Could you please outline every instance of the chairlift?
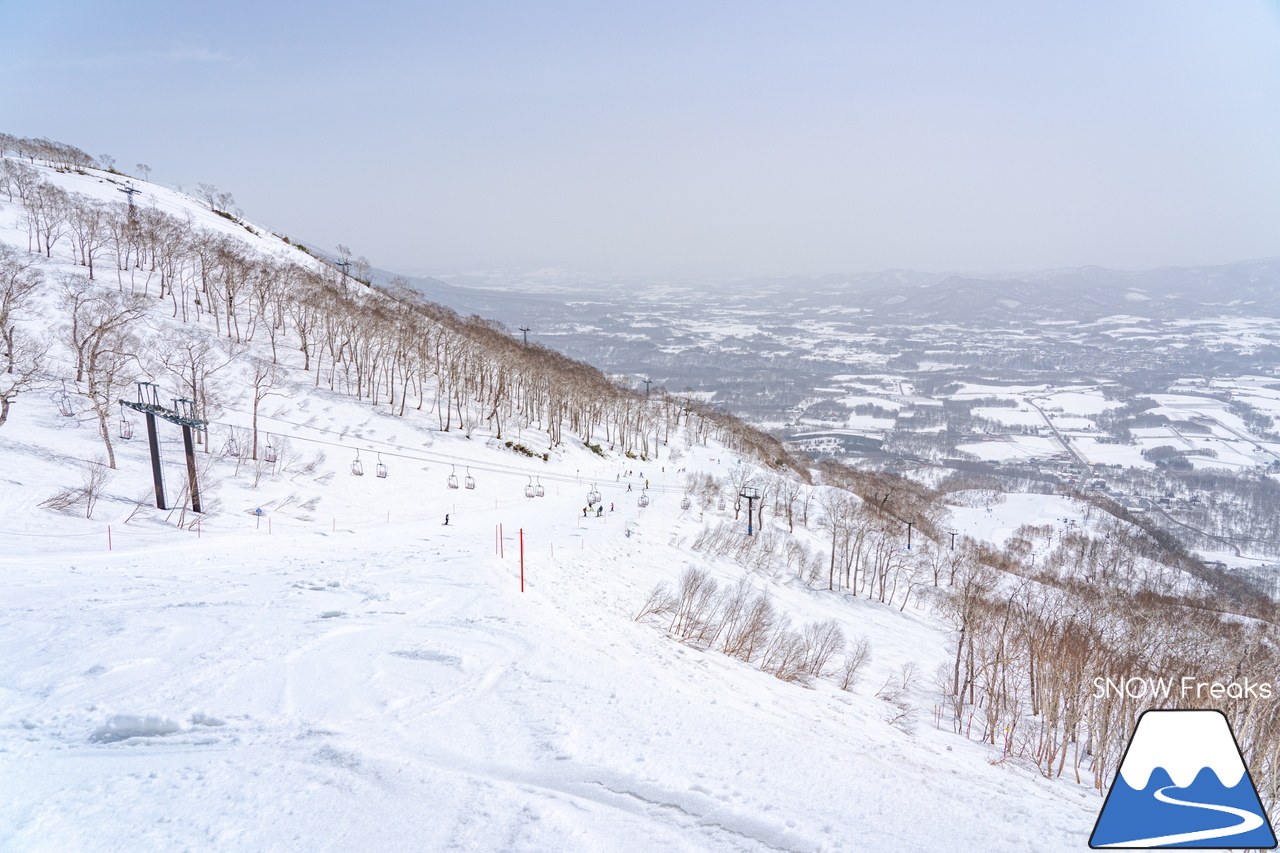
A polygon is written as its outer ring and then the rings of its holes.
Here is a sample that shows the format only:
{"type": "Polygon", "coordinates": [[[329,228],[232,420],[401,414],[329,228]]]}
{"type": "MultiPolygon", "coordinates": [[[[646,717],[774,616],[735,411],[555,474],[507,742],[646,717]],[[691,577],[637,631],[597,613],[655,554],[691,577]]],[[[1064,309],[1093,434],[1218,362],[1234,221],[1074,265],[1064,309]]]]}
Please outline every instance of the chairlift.
{"type": "Polygon", "coordinates": [[[351,474],[357,476],[363,476],[364,472],[362,462],[360,458],[358,449],[356,450],[356,456],[351,465],[351,474]]]}
{"type": "Polygon", "coordinates": [[[682,498],[680,506],[682,510],[688,510],[691,506],[691,501],[687,495],[682,498]]]}
{"type": "Polygon", "coordinates": [[[376,467],[376,476],[379,478],[387,478],[388,474],[387,466],[381,461],[381,456],[379,452],[376,467]]]}
{"type": "Polygon", "coordinates": [[[589,491],[587,496],[589,505],[590,504],[601,502],[601,494],[593,483],[592,489],[589,491]]]}
{"type": "Polygon", "coordinates": [[[535,494],[537,497],[541,497],[545,496],[545,490],[544,486],[540,483],[540,479],[539,477],[535,489],[535,494]]]}
{"type": "Polygon", "coordinates": [[[535,497],[535,491],[532,478],[531,476],[529,480],[524,489],[524,493],[526,498],[531,498],[535,497]]]}
{"type": "Polygon", "coordinates": [[[264,450],[264,460],[270,464],[274,464],[278,458],[278,450],[272,445],[269,434],[268,436],[264,450]]]}
{"type": "Polygon", "coordinates": [[[718,509],[722,511],[724,510],[726,506],[725,502],[723,498],[721,498],[718,503],[718,509]]]}
{"type": "Polygon", "coordinates": [[[240,448],[238,440],[233,436],[229,437],[224,448],[225,455],[232,458],[240,458],[240,448]]]}
{"type": "Polygon", "coordinates": [[[451,466],[452,470],[447,479],[447,486],[451,489],[459,489],[459,482],[456,476],[456,466],[451,466]]]}
{"type": "Polygon", "coordinates": [[[75,414],[70,395],[66,389],[66,380],[62,380],[62,389],[56,396],[57,403],[60,414],[65,417],[71,417],[75,414]]]}
{"type": "Polygon", "coordinates": [[[120,403],[120,414],[119,437],[123,440],[130,440],[133,436],[134,432],[132,424],[125,415],[123,402],[120,403]]]}
{"type": "Polygon", "coordinates": [[[465,488],[469,490],[474,490],[476,487],[476,482],[474,477],[469,473],[469,465],[466,470],[467,472],[464,481],[465,488]]]}
{"type": "Polygon", "coordinates": [[[647,507],[650,501],[646,491],[642,491],[642,492],[638,498],[637,501],[638,506],[643,507],[647,507]]]}

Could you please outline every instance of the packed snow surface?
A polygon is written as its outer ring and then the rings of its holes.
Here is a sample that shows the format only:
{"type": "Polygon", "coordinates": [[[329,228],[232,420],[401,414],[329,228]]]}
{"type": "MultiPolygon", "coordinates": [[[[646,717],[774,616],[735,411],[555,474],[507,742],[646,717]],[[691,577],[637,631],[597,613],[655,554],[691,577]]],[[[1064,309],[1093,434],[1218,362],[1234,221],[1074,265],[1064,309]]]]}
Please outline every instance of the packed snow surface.
{"type": "MultiPolygon", "coordinates": [[[[673,495],[602,518],[575,518],[579,492],[525,505],[492,486],[455,511],[447,528],[436,518],[269,535],[237,520],[192,533],[168,531],[94,540],[96,550],[61,549],[59,538],[5,537],[0,767],[11,785],[0,807],[0,848],[26,850],[202,849],[807,850],[932,849],[943,840],[959,851],[1078,848],[1100,801],[1083,788],[1039,779],[1031,769],[998,764],[999,752],[923,722],[911,736],[887,724],[873,692],[895,665],[914,659],[928,672],[944,660],[942,632],[923,616],[867,602],[783,589],[783,601],[800,616],[837,615],[848,630],[871,636],[877,664],[852,694],[820,681],[813,690],[785,683],[716,653],[685,647],[633,618],[649,586],[696,558],[666,543],[685,526],[673,495]],[[526,591],[520,592],[519,532],[525,535],[526,591]],[[503,523],[503,558],[494,554],[497,523],[503,523]],[[498,491],[500,509],[481,508],[498,491]]],[[[621,483],[602,487],[607,503],[625,498],[621,483]]]]}

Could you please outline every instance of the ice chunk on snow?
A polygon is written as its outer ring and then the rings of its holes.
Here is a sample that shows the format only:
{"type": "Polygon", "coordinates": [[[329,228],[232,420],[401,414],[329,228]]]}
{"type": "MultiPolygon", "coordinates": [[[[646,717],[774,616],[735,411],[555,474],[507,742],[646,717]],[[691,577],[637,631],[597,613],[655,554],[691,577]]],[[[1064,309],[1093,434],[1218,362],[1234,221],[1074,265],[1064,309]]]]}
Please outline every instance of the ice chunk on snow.
{"type": "Polygon", "coordinates": [[[157,715],[145,715],[117,714],[110,717],[92,733],[90,740],[96,742],[113,742],[136,737],[149,737],[166,735],[181,731],[181,725],[173,719],[157,715]]]}

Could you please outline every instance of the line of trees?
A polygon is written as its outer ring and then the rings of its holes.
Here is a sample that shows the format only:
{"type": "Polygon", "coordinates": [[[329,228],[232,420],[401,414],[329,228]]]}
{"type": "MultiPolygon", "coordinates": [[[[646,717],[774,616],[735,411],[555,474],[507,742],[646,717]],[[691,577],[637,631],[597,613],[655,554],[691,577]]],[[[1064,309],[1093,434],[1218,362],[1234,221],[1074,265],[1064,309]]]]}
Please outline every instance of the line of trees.
{"type": "Polygon", "coordinates": [[[842,690],[848,690],[856,683],[859,671],[871,658],[870,646],[864,637],[849,641],[839,623],[833,619],[809,623],[796,630],[789,615],[780,610],[766,590],[755,588],[746,574],[733,586],[721,586],[706,570],[687,566],[674,589],[664,582],[654,586],[635,618],[665,624],[666,630],[681,641],[707,649],[714,649],[786,681],[806,683],[815,678],[833,677],[842,690]]]}
{"type": "Polygon", "coordinates": [[[1094,582],[1050,572],[1015,581],[976,560],[965,564],[940,609],[954,630],[953,662],[936,676],[955,730],[1002,748],[1005,754],[1030,760],[1046,777],[1070,773],[1079,783],[1083,767],[1093,774],[1093,785],[1102,789],[1114,774],[1138,715],[1149,707],[1191,708],[1218,707],[1226,710],[1266,804],[1273,805],[1280,794],[1280,703],[1261,696],[1230,696],[1228,702],[1203,691],[1183,695],[1181,678],[1197,683],[1275,683],[1280,667],[1280,632],[1276,625],[1191,606],[1185,597],[1163,595],[1150,589],[1132,594],[1091,572],[1094,582]],[[1175,679],[1169,696],[1153,695],[1148,688],[1126,691],[1099,689],[1097,678],[1175,679]]]}
{"type": "MultiPolygon", "coordinates": [[[[651,400],[617,385],[596,369],[536,344],[524,346],[498,324],[476,317],[463,317],[409,289],[402,279],[385,288],[367,286],[329,265],[282,246],[279,256],[255,251],[242,238],[218,232],[144,204],[105,202],[64,190],[44,179],[38,167],[7,157],[0,160],[0,193],[20,203],[31,253],[64,257],[83,268],[89,281],[100,281],[108,268],[116,296],[106,297],[107,288],[63,282],[62,308],[71,332],[61,336],[77,360],[76,384],[105,424],[103,401],[138,376],[176,378],[183,395],[195,400],[199,417],[211,418],[237,385],[253,384],[257,400],[265,382],[275,388],[292,368],[311,374],[309,381],[404,416],[410,409],[432,415],[441,431],[490,429],[497,437],[532,426],[548,435],[553,448],[570,436],[638,458],[655,456],[660,445],[680,434],[697,443],[716,438],[741,455],[784,466],[791,462],[779,441],[704,403],[657,389],[651,400]],[[264,377],[236,357],[246,344],[267,342],[272,364],[282,368],[264,377]],[[163,342],[156,353],[129,336],[144,313],[150,316],[163,342]],[[203,327],[221,342],[201,346],[181,327],[203,327]],[[224,370],[223,396],[216,395],[210,376],[224,370]],[[127,311],[114,326],[102,327],[112,310],[127,311]],[[159,322],[158,307],[174,322],[159,322]]],[[[29,258],[15,261],[11,253],[4,262],[13,282],[38,280],[29,258]]],[[[30,383],[11,382],[6,407],[30,383]]],[[[109,461],[115,458],[105,426],[102,434],[109,461]]],[[[222,202],[211,190],[206,203],[216,209],[222,202]]]]}
{"type": "Polygon", "coordinates": [[[51,168],[69,170],[92,168],[98,165],[95,158],[75,146],[43,138],[22,138],[6,133],[0,133],[0,157],[10,153],[33,164],[38,161],[51,168]]]}

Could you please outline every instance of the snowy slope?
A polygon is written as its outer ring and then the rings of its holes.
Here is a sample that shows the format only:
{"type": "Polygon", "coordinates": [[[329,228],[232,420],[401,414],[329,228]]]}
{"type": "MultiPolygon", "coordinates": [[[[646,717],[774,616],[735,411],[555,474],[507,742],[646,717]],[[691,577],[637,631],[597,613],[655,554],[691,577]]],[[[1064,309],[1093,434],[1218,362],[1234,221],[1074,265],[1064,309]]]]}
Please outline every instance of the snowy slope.
{"type": "MultiPolygon", "coordinates": [[[[1082,850],[1101,802],[1095,791],[1035,772],[931,722],[933,671],[947,659],[945,631],[925,606],[896,607],[817,591],[783,577],[752,576],[797,623],[836,617],[849,635],[867,635],[874,659],[851,692],[822,679],[805,689],[722,655],[681,645],[635,617],[649,589],[695,564],[732,583],[744,570],[686,547],[703,524],[732,519],[732,511],[681,510],[682,469],[721,476],[739,461],[717,446],[678,447],[681,456],[647,463],[595,455],[571,441],[546,463],[517,455],[478,432],[473,440],[312,387],[310,376],[296,369],[286,397],[271,399],[264,427],[300,455],[290,472],[265,474],[256,485],[248,467],[220,458],[206,487],[222,508],[192,532],[145,503],[150,480],[142,431],[119,445],[119,469],[91,520],[36,507],[59,487],[77,484],[82,463],[102,446],[88,414],[62,417],[48,391],[23,395],[0,432],[0,697],[0,850],[735,850],[1082,850]],[[906,663],[921,672],[907,698],[920,709],[913,733],[891,725],[875,690],[906,663]],[[614,512],[583,518],[581,510],[593,482],[614,512]],[[445,477],[470,469],[478,488],[449,490],[445,477]],[[635,504],[644,475],[652,482],[650,507],[635,504]],[[370,474],[355,478],[348,469],[357,450],[370,474]],[[544,498],[523,497],[531,478],[547,487],[544,498]],[[379,452],[390,469],[386,479],[371,476],[379,452]],[[526,590],[521,591],[520,530],[524,538],[526,590]],[[318,450],[326,454],[313,471],[301,470],[318,450]]],[[[255,237],[176,193],[148,188],[157,200],[249,240],[255,237]]],[[[15,204],[0,212],[0,239],[25,248],[25,232],[14,228],[15,204]]],[[[176,429],[164,433],[168,477],[181,479],[176,429]]],[[[93,176],[58,175],[71,190],[113,192],[93,176]]],[[[247,423],[241,404],[230,406],[217,425],[247,423]]],[[[518,439],[541,452],[548,439],[527,428],[518,439]]],[[[270,237],[270,251],[294,251],[270,237]]]]}

